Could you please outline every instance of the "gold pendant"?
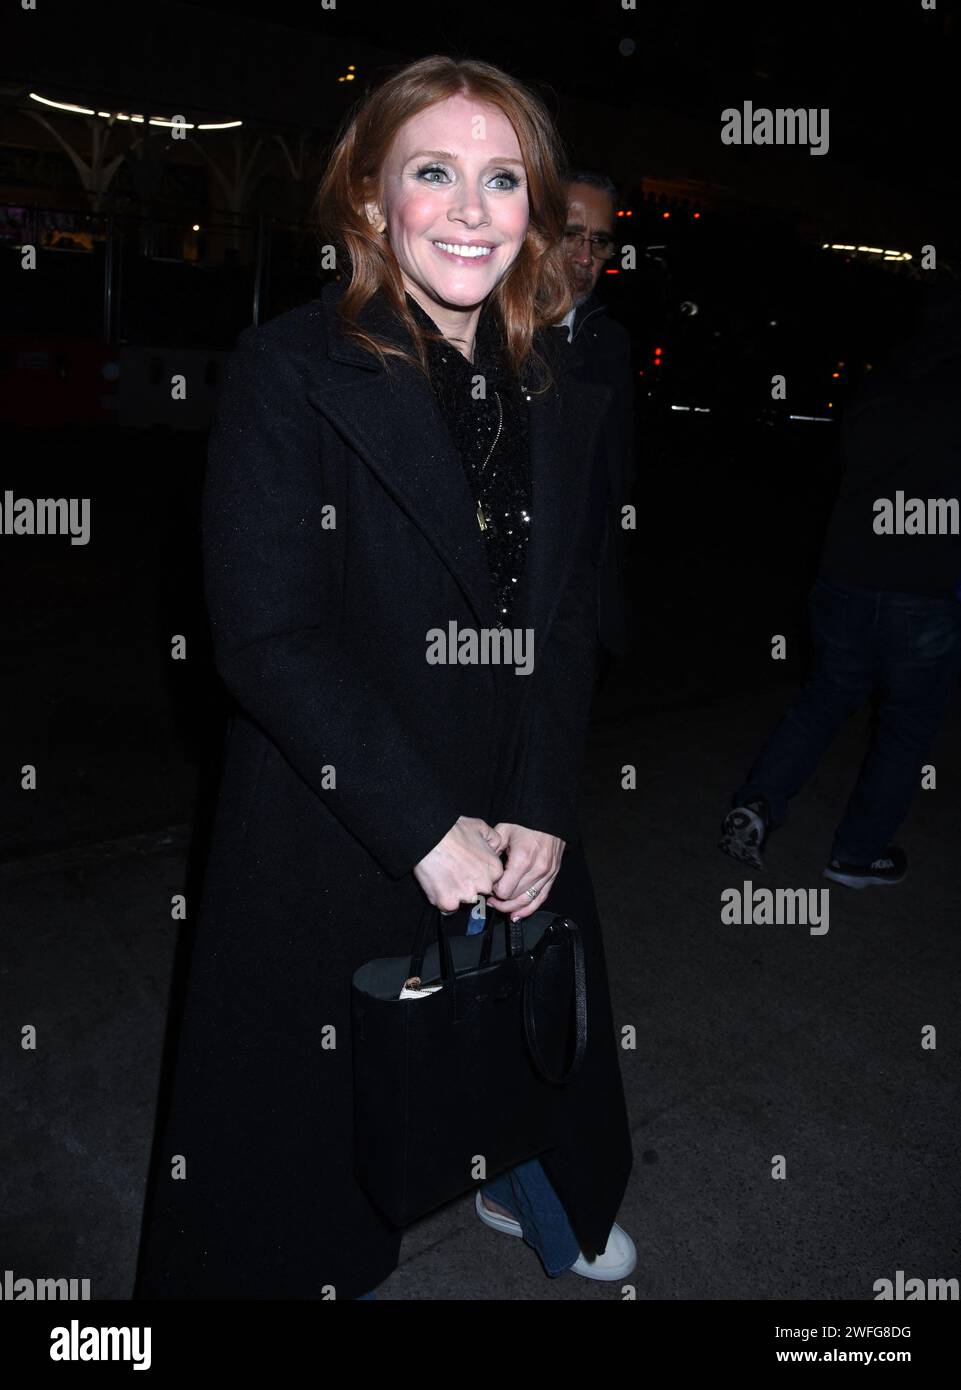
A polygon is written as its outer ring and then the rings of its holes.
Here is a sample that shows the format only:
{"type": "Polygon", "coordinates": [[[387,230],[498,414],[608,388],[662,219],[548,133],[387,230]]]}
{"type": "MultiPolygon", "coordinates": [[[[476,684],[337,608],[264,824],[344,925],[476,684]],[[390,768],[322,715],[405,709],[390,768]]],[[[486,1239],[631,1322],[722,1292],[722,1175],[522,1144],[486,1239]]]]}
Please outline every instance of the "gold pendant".
{"type": "Polygon", "coordinates": [[[476,514],[479,527],[482,532],[488,528],[480,502],[478,502],[476,506],[476,514]]]}

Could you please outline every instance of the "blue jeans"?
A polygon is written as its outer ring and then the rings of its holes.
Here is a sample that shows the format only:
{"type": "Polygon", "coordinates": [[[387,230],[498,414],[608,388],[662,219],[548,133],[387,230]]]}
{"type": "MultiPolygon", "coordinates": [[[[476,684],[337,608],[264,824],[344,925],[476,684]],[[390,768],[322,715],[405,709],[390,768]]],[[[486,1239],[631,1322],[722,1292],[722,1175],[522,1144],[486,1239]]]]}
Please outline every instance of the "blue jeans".
{"type": "MultiPolygon", "coordinates": [[[[482,1184],[480,1191],[492,1201],[508,1210],[521,1225],[524,1240],[538,1255],[548,1276],[554,1278],[568,1271],[580,1254],[580,1248],[562,1205],[540,1162],[536,1159],[531,1159],[482,1184]]],[[[375,1299],[377,1294],[372,1291],[358,1297],[362,1299],[375,1299]]]]}
{"type": "MultiPolygon", "coordinates": [[[[567,1271],[580,1255],[580,1248],[563,1207],[541,1163],[535,1158],[526,1161],[482,1184],[480,1192],[509,1212],[520,1223],[524,1240],[538,1255],[548,1276],[554,1278],[567,1271]]],[[[469,915],[466,934],[475,934],[483,930],[484,920],[476,905],[469,915]]]]}
{"type": "Polygon", "coordinates": [[[535,1157],[482,1184],[481,1192],[493,1202],[505,1208],[520,1223],[524,1240],[537,1253],[548,1276],[554,1278],[568,1271],[580,1254],[580,1248],[563,1207],[541,1163],[535,1157]]]}
{"type": "Polygon", "coordinates": [[[961,603],[956,599],[870,589],[819,579],[808,593],[808,606],[816,657],[814,669],[797,700],[772,733],[732,802],[737,806],[762,792],[770,804],[772,830],[786,820],[788,802],[812,775],[820,757],[847,719],[874,695],[875,724],[869,748],[840,825],[836,829],[831,856],[861,867],[882,857],[920,785],[922,767],[961,674],[961,603]]]}
{"type": "MultiPolygon", "coordinates": [[[[482,1184],[481,1191],[493,1202],[507,1210],[521,1225],[523,1238],[537,1253],[549,1277],[554,1278],[567,1271],[580,1255],[580,1248],[564,1209],[541,1163],[536,1159],[530,1159],[482,1184]]],[[[475,907],[468,917],[466,935],[473,935],[483,930],[484,920],[475,907]]],[[[374,1291],[359,1296],[364,1299],[376,1298],[374,1291]]]]}

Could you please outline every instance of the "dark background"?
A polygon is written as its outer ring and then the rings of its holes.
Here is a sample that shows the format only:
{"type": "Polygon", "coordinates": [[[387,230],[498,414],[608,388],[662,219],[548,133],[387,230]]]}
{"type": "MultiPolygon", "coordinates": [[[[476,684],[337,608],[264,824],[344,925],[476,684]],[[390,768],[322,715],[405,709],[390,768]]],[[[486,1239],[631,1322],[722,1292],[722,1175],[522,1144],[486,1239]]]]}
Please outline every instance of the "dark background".
{"type": "Polygon", "coordinates": [[[10,208],[3,247],[0,400],[17,426],[7,431],[3,476],[15,495],[90,495],[95,539],[89,547],[5,538],[0,558],[13,604],[2,659],[17,747],[51,738],[75,751],[52,768],[42,795],[3,797],[0,844],[7,855],[189,817],[224,713],[209,662],[199,586],[196,522],[206,431],[223,355],[256,311],[261,321],[317,294],[323,282],[308,207],[329,144],[361,87],[410,58],[441,50],[499,61],[543,92],[573,162],[608,172],[620,188],[623,235],[639,248],[638,270],[604,275],[598,288],[632,336],[637,374],[639,517],[632,582],[637,625],[635,656],[622,672],[616,709],[714,697],[748,684],[797,680],[808,654],[802,608],[837,479],[835,419],[864,372],[908,329],[917,308],[920,245],[935,243],[941,276],[955,266],[957,7],[903,4],[580,7],[486,4],[477,23],[447,5],[302,7],[280,4],[53,4],[4,19],[3,67],[6,199],[60,235],[32,276],[22,273],[10,208]],[[240,207],[225,208],[225,192],[202,154],[148,130],[151,144],[128,153],[103,197],[88,198],[52,126],[81,153],[90,153],[90,122],[30,103],[29,91],[82,105],[245,122],[241,138],[209,131],[207,147],[224,170],[262,139],[240,207]],[[134,353],[159,383],[187,348],[204,357],[205,408],[192,429],[138,428],[138,409],[102,410],[101,361],[121,359],[126,388],[134,353]],[[722,146],[719,111],[750,98],[755,105],[830,106],[830,153],[815,158],[801,148],[722,146]],[[822,249],[823,240],[911,251],[910,266],[822,249]],[[229,235],[185,260],[183,226],[194,218],[229,235]],[[767,638],[773,629],[790,636],[788,662],[771,663],[767,638]],[[24,348],[48,350],[46,374],[21,370],[24,348]],[[189,636],[190,660],[172,663],[167,650],[171,632],[189,636]],[[112,318],[104,317],[105,247],[112,240],[112,318]],[[788,375],[789,400],[770,402],[772,372],[788,375]],[[276,138],[304,157],[294,179],[276,138]],[[351,62],[355,83],[337,83],[351,62]]]}
{"type": "MultiPolygon", "coordinates": [[[[0,35],[0,494],[91,498],[92,543],[1,535],[0,1018],[40,1026],[39,1055],[3,1044],[14,1064],[0,1087],[0,1249],[16,1272],[92,1276],[95,1297],[129,1298],[175,950],[188,928],[169,914],[179,892],[194,912],[227,709],[211,660],[200,582],[198,511],[209,422],[224,358],[239,330],[316,296],[323,283],[308,207],[332,139],[364,86],[403,62],[437,51],[491,60],[539,88],[555,116],[571,161],[612,175],[639,268],[603,276],[599,290],[631,336],[636,374],[638,518],[630,575],[635,644],[597,697],[585,771],[583,821],[608,954],[615,1021],[637,1026],[638,1048],[622,1057],[637,1163],[620,1221],[639,1245],[639,1299],[866,1300],[877,1278],[957,1276],[957,840],[961,729],[955,707],[935,749],[939,790],[919,794],[906,829],[913,872],[903,886],[860,893],[831,888],[831,934],[813,939],[803,927],[719,927],[719,893],[749,876],[714,849],[726,801],[807,668],[806,597],[838,479],[837,420],[849,396],[915,322],[922,288],[936,276],[917,267],[921,246],[937,247],[938,277],[956,279],[958,261],[958,3],[652,4],[373,4],[303,5],[40,0],[36,13],[5,7],[0,35]],[[29,93],[96,109],[245,123],[177,146],[163,133],[112,126],[104,159],[124,155],[106,187],[85,191],[71,153],[89,165],[99,121],[40,106],[29,93]],[[830,151],[721,145],[720,111],[750,99],[757,107],[830,107],[830,151]],[[171,411],[163,385],[178,368],[191,375],[190,409],[171,411]],[[910,252],[911,262],[825,249],[825,241],[910,252]],[[774,1153],[788,1153],[789,1183],[769,1180],[774,1153]],[[21,243],[39,245],[37,272],[20,270],[21,243]],[[940,1050],[921,1052],[918,1030],[935,1022],[940,1050]],[[772,373],[787,375],[787,401],[770,401],[772,373]],[[787,661],[770,660],[772,632],[787,636],[787,661]],[[37,791],[21,791],[20,768],[38,766],[37,791]],[[637,767],[637,792],[620,789],[625,763],[637,767]],[[169,659],[174,634],[186,637],[188,660],[169,659]]],[[[611,1290],[573,1277],[550,1282],[455,1203],[413,1229],[386,1297],[603,1299],[611,1290]]],[[[866,711],[851,721],[792,810],[766,884],[824,886],[819,874],[866,743],[866,711]]]]}

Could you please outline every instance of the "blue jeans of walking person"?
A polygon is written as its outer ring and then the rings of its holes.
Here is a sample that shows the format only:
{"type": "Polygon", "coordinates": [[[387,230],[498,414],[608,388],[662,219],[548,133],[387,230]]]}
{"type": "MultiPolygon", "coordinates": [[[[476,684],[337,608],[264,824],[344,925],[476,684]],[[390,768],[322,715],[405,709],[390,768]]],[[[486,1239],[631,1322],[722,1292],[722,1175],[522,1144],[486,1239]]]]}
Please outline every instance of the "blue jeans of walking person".
{"type": "Polygon", "coordinates": [[[811,776],[821,756],[846,720],[874,695],[876,720],[870,746],[834,840],[831,856],[851,865],[869,865],[884,854],[921,784],[921,770],[961,674],[961,603],[956,599],[871,589],[819,579],[807,596],[816,664],[798,699],[772,733],[733,800],[737,806],[762,793],[769,803],[772,830],[786,819],[788,803],[811,776]]]}
{"type": "MultiPolygon", "coordinates": [[[[520,1224],[524,1241],[536,1251],[548,1276],[554,1278],[568,1271],[580,1254],[580,1248],[564,1209],[541,1163],[535,1158],[526,1161],[482,1184],[480,1191],[492,1202],[508,1211],[520,1224]]],[[[478,934],[485,927],[481,904],[473,907],[468,918],[466,935],[478,934]]],[[[366,1300],[376,1297],[374,1291],[360,1296],[366,1300]]]]}

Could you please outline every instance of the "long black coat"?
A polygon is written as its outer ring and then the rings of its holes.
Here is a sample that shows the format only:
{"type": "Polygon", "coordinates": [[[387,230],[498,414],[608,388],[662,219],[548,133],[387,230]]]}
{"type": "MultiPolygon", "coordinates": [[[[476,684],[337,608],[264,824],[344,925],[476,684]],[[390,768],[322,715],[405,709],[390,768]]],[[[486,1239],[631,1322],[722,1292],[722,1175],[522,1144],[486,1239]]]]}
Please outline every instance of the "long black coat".
{"type": "MultiPolygon", "coordinates": [[[[383,1221],[353,1177],[350,979],[366,958],[409,952],[425,899],[412,871],[462,814],[523,824],[564,837],[569,848],[546,904],[577,919],[586,945],[589,1041],[581,1074],[568,1090],[565,1142],[542,1159],[586,1252],[602,1249],[624,1194],[632,1157],[602,942],[588,870],[579,843],[576,798],[595,667],[596,583],[604,523],[590,504],[589,476],[607,391],[565,378],[566,335],[552,329],[539,336],[557,371],[557,390],[529,402],[533,486],[532,530],[513,626],[534,629],[534,670],[526,677],[503,665],[433,665],[425,659],[428,629],[495,627],[494,598],[465,475],[426,381],[401,363],[393,386],[377,360],[339,334],[332,312],[342,286],[329,285],[321,298],[242,334],[229,362],[211,443],[202,514],[205,582],[217,670],[236,700],[198,917],[168,1113],[158,1126],[135,1297],[319,1298],[327,1284],[348,1299],[377,1286],[397,1265],[401,1234],[383,1221]],[[186,1160],[186,1179],[170,1176],[175,1154],[186,1160]],[[324,1046],[323,1028],[333,1024],[337,1046],[324,1046]]],[[[364,322],[404,341],[376,297],[364,322]]]]}

